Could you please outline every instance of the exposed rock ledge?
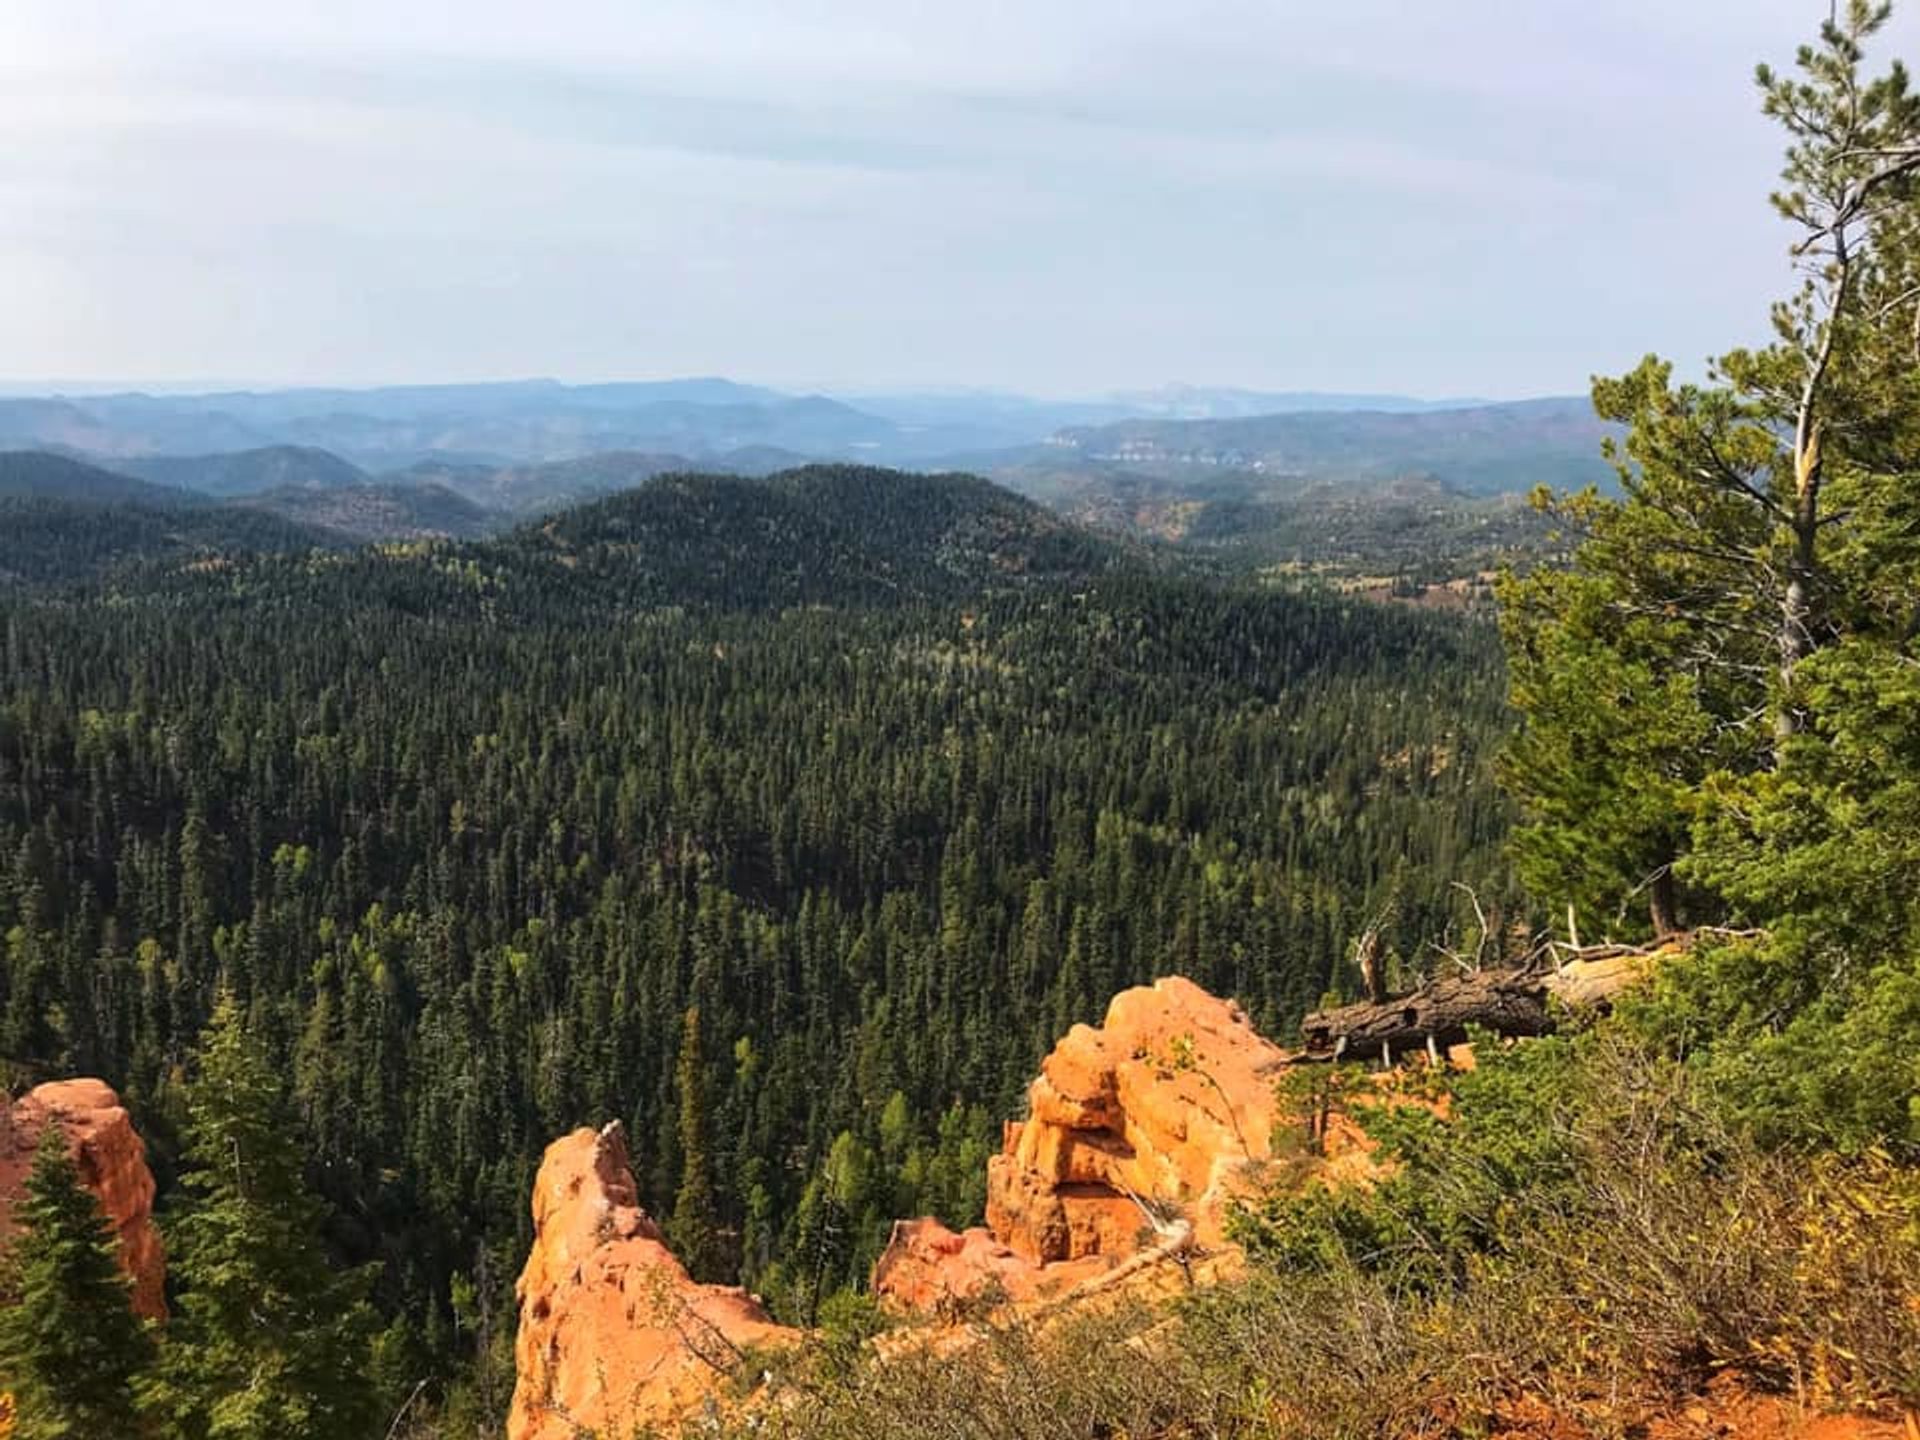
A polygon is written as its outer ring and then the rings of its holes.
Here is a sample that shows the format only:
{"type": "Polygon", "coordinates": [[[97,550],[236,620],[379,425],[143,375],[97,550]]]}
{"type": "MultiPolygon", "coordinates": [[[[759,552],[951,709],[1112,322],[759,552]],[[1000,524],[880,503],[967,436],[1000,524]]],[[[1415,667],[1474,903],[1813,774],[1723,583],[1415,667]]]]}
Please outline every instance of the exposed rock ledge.
{"type": "MultiPolygon", "coordinates": [[[[1224,1234],[1232,1203],[1271,1171],[1280,1075],[1296,1057],[1257,1033],[1240,1007],[1178,976],[1116,995],[1100,1027],[1076,1025],[1046,1058],[1029,1091],[1028,1119],[1006,1125],[1003,1151],[989,1161],[986,1226],[956,1234],[932,1219],[898,1222],[873,1274],[873,1293],[896,1312],[940,1315],[1007,1302],[1033,1313],[1121,1286],[1149,1292],[1229,1272],[1238,1256],[1224,1234]]],[[[1364,1134],[1342,1115],[1327,1116],[1318,1169],[1357,1178],[1371,1171],[1364,1134]]]]}
{"type": "Polygon", "coordinates": [[[579,1129],[549,1145],[538,1173],[532,1205],[536,1239],[518,1284],[517,1382],[508,1424],[508,1440],[572,1440],[584,1431],[608,1436],[684,1420],[712,1402],[748,1348],[791,1341],[800,1333],[774,1323],[756,1298],[739,1288],[696,1284],[668,1249],[659,1228],[639,1207],[623,1130],[617,1122],[599,1131],[579,1129]]]}
{"type": "Polygon", "coordinates": [[[1288,1054],[1258,1034],[1238,1005],[1209,994],[1185,978],[1172,977],[1116,995],[1100,1028],[1077,1024],[1048,1056],[1029,1090],[1029,1119],[1007,1125],[1004,1152],[989,1161],[987,1223],[994,1237],[1028,1259],[1045,1264],[1096,1255],[1125,1258],[1140,1248],[1150,1206],[1163,1215],[1175,1209],[1187,1212],[1202,1243],[1217,1243],[1225,1201],[1248,1170],[1268,1159],[1277,1103],[1275,1084],[1288,1054]]]}
{"type": "MultiPolygon", "coordinates": [[[[1157,1262],[1221,1246],[1226,1204],[1249,1172],[1269,1157],[1277,1101],[1273,1085],[1287,1054],[1256,1033],[1238,1006],[1172,977],[1116,996],[1101,1027],[1076,1026],[1047,1059],[1030,1092],[1030,1117],[1007,1126],[1005,1151],[990,1162],[988,1226],[957,1234],[933,1219],[901,1221],[875,1272],[874,1290],[892,1308],[957,1319],[969,1304],[1047,1308],[1142,1278],[1181,1284],[1181,1270],[1157,1262]]],[[[618,1125],[573,1132],[548,1146],[531,1201],[536,1235],[518,1286],[517,1380],[508,1440],[570,1440],[584,1429],[606,1435],[648,1425],[669,1428],[716,1403],[747,1349],[797,1341],[802,1333],[774,1323],[756,1299],[739,1288],[695,1284],[669,1251],[656,1224],[639,1207],[623,1133],[618,1125]]]]}
{"type": "Polygon", "coordinates": [[[12,1238],[12,1206],[20,1194],[42,1134],[49,1123],[62,1128],[83,1184],[94,1193],[119,1237],[121,1264],[134,1283],[133,1305],[138,1314],[151,1319],[165,1318],[163,1248],[152,1214],[156,1185],[146,1160],[145,1146],[114,1090],[99,1079],[81,1078],[43,1084],[14,1102],[0,1123],[0,1244],[12,1238]]]}

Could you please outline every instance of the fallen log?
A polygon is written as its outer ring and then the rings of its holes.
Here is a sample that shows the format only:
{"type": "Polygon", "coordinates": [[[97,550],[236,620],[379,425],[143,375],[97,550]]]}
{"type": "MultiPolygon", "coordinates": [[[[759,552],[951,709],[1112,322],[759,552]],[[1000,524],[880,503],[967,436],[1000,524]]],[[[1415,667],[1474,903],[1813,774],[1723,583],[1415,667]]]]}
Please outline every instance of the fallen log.
{"type": "Polygon", "coordinates": [[[1538,1037],[1555,1029],[1555,1005],[1583,1011],[1607,1007],[1620,992],[1639,982],[1656,960],[1676,947],[1647,951],[1611,946],[1575,958],[1556,968],[1481,970],[1443,976],[1404,996],[1379,1002],[1362,1002],[1313,1013],[1303,1023],[1306,1059],[1384,1059],[1422,1048],[1430,1052],[1464,1042],[1473,1028],[1505,1036],[1538,1037]]]}

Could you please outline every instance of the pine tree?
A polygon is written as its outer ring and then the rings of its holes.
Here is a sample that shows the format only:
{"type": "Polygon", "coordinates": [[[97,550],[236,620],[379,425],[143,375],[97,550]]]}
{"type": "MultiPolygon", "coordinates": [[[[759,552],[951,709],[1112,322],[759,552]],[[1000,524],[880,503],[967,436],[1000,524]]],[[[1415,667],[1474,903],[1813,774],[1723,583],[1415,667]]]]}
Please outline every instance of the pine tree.
{"type": "Polygon", "coordinates": [[[1687,965],[1671,967],[1636,1022],[1687,1058],[1738,1122],[1769,1141],[1920,1150],[1920,1077],[1911,1060],[1920,1011],[1920,909],[1913,886],[1920,821],[1920,629],[1914,611],[1920,563],[1920,98],[1898,61],[1874,78],[1861,73],[1867,47],[1890,17],[1887,4],[1839,0],[1790,75],[1759,70],[1762,104],[1789,138],[1776,207],[1793,227],[1798,288],[1773,307],[1774,344],[1721,357],[1707,385],[1676,385],[1660,360],[1594,386],[1598,412],[1628,427],[1617,455],[1623,498],[1565,497],[1551,505],[1584,538],[1566,572],[1543,569],[1503,586],[1513,699],[1526,724],[1507,756],[1507,777],[1525,809],[1514,846],[1523,878],[1555,911],[1563,900],[1604,923],[1638,892],[1648,896],[1655,927],[1727,919],[1756,932],[1750,939],[1697,945],[1687,965]]]}
{"type": "Polygon", "coordinates": [[[261,1046],[252,1038],[230,993],[221,995],[200,1046],[197,1076],[189,1088],[186,1155],[193,1168],[182,1182],[194,1198],[167,1234],[181,1300],[166,1333],[151,1399],[173,1438],[199,1440],[361,1440],[375,1429],[376,1401],[365,1371],[374,1329],[364,1297],[366,1272],[335,1270],[321,1244],[325,1208],[304,1190],[301,1152],[283,1086],[261,1046]]]}
{"type": "Polygon", "coordinates": [[[696,1280],[708,1282],[723,1279],[727,1257],[718,1219],[710,1149],[711,1129],[702,1056],[700,1008],[694,1005],[685,1012],[676,1071],[679,1093],[679,1134],[682,1162],[681,1178],[667,1234],[678,1258],[696,1280]]]}
{"type": "Polygon", "coordinates": [[[11,1252],[14,1269],[11,1302],[0,1313],[0,1391],[11,1391],[15,1401],[14,1440],[96,1440],[142,1433],[135,1407],[135,1382],[152,1357],[146,1330],[131,1309],[131,1285],[118,1263],[118,1242],[95,1197],[83,1187],[60,1128],[50,1123],[43,1133],[15,1217],[20,1228],[11,1252]]]}
{"type": "Polygon", "coordinates": [[[1628,375],[1594,383],[1595,410],[1627,431],[1611,450],[1624,496],[1539,497],[1581,540],[1570,574],[1544,569],[1502,588],[1515,703],[1527,725],[1509,756],[1508,778],[1528,812],[1517,842],[1524,877],[1539,894],[1597,909],[1595,889],[1647,896],[1655,930],[1678,921],[1672,877],[1685,866],[1705,790],[1743,784],[1788,764],[1790,742],[1809,728],[1814,656],[1859,635],[1908,633],[1910,596],[1888,605],[1882,580],[1910,540],[1890,511],[1911,494],[1912,417],[1920,392],[1912,338],[1920,332],[1920,102],[1899,62],[1872,80],[1860,73],[1866,46],[1887,23],[1887,5],[1847,0],[1796,58],[1797,77],[1758,71],[1763,106],[1788,135],[1778,210],[1793,228],[1798,288],[1773,307],[1774,344],[1721,356],[1707,384],[1673,384],[1671,365],[1651,356],[1628,375]]]}

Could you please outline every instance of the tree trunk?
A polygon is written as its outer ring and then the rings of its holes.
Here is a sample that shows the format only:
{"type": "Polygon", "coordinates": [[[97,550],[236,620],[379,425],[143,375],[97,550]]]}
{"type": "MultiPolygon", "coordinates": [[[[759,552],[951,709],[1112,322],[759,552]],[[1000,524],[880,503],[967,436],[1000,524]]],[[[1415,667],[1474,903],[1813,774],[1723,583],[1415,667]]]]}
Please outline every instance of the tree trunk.
{"type": "Polygon", "coordinates": [[[1797,667],[1813,650],[1813,616],[1820,491],[1823,467],[1819,426],[1803,407],[1794,456],[1796,489],[1791,526],[1792,547],[1788,557],[1778,645],[1781,694],[1775,721],[1776,742],[1783,742],[1803,730],[1806,719],[1795,698],[1797,667]]]}
{"type": "Polygon", "coordinates": [[[1302,1024],[1307,1058],[1369,1060],[1426,1048],[1458,1044],[1468,1039],[1469,1027],[1508,1036],[1534,1037],[1551,1033],[1556,1024],[1550,1000],[1575,1009],[1602,1008],[1645,975],[1651,958],[1638,950],[1612,950],[1577,959],[1554,971],[1492,970],[1445,976],[1406,996],[1380,1003],[1364,1002],[1312,1014],[1302,1024]]]}
{"type": "Polygon", "coordinates": [[[1678,930],[1677,903],[1671,863],[1663,866],[1653,875],[1649,887],[1649,916],[1656,939],[1664,939],[1678,930]]]}

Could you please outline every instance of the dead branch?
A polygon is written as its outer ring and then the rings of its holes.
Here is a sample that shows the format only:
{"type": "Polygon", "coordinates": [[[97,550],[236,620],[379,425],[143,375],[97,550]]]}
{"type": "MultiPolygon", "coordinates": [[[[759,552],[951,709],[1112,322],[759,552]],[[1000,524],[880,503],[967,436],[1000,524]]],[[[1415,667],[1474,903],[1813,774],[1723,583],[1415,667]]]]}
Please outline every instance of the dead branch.
{"type": "Polygon", "coordinates": [[[1642,980],[1657,957],[1677,951],[1676,943],[1648,946],[1612,944],[1571,949],[1569,958],[1557,964],[1541,964],[1556,957],[1563,947],[1550,939],[1530,952],[1522,967],[1444,975],[1400,998],[1356,1003],[1314,1013],[1304,1021],[1305,1059],[1379,1058],[1390,1063],[1393,1056],[1462,1043],[1475,1028],[1504,1036],[1534,1037],[1552,1033],[1557,1024],[1556,1008],[1590,1011],[1607,1008],[1618,995],[1642,980]]]}

